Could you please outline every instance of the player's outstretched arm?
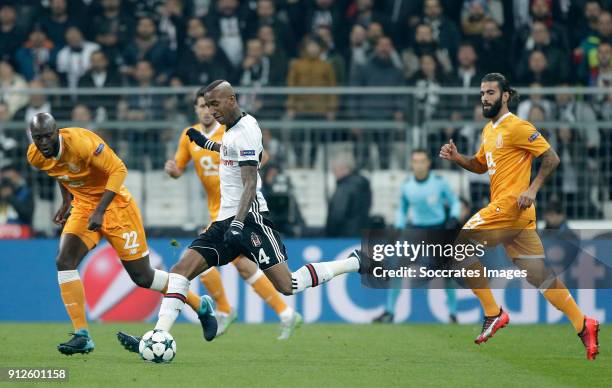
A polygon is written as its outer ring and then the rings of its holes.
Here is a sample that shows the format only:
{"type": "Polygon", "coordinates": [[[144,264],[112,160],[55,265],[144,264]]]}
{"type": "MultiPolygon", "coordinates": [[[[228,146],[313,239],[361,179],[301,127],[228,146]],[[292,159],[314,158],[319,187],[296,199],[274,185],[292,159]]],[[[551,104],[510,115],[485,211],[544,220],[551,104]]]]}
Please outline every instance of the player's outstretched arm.
{"type": "Polygon", "coordinates": [[[257,182],[258,178],[257,171],[258,168],[256,164],[249,164],[251,163],[240,166],[242,182],[244,189],[240,201],[236,216],[234,218],[224,236],[224,241],[233,244],[239,244],[242,237],[242,230],[244,226],[244,221],[256,196],[257,182]]]}
{"type": "Polygon", "coordinates": [[[546,180],[556,169],[560,163],[560,159],[552,147],[551,147],[539,156],[542,160],[539,171],[526,192],[520,194],[517,200],[520,209],[527,209],[534,203],[538,192],[546,180]]]}
{"type": "Polygon", "coordinates": [[[486,164],[481,163],[475,156],[470,156],[464,155],[459,153],[452,139],[448,143],[442,146],[439,155],[440,158],[452,161],[467,170],[478,174],[482,174],[486,172],[487,168],[486,164]]]}
{"type": "Polygon", "coordinates": [[[189,128],[186,133],[192,143],[193,142],[203,148],[211,151],[220,152],[221,144],[215,142],[209,139],[200,132],[193,128],[189,128]]]}

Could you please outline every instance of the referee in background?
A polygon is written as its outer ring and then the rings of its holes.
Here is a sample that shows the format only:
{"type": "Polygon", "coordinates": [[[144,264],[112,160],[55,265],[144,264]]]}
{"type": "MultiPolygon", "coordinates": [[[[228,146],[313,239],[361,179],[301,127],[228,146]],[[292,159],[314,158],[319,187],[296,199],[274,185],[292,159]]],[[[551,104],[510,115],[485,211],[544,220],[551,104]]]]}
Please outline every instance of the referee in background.
{"type": "MultiPolygon", "coordinates": [[[[431,172],[431,161],[427,152],[423,149],[415,149],[411,155],[411,168],[413,173],[401,187],[401,199],[396,218],[395,226],[399,231],[409,227],[415,229],[450,229],[454,230],[460,227],[459,220],[461,213],[461,203],[444,178],[431,172]]],[[[394,319],[395,305],[400,292],[399,284],[395,284],[393,288],[388,288],[385,310],[382,314],[373,320],[374,323],[392,323],[394,319]]],[[[450,322],[456,323],[456,289],[447,287],[446,291],[450,322]]]]}

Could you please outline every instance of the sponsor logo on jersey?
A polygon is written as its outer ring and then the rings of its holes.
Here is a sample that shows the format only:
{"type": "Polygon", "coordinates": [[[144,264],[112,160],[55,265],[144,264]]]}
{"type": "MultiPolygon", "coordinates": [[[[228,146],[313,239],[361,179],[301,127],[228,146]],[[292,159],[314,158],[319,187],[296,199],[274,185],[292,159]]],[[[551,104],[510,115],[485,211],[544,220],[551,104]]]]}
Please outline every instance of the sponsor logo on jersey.
{"type": "Polygon", "coordinates": [[[95,154],[96,156],[100,154],[103,150],[105,146],[103,143],[100,143],[94,152],[94,156],[95,154]]]}
{"type": "Polygon", "coordinates": [[[251,234],[251,241],[253,246],[256,247],[260,247],[261,245],[261,240],[257,234],[253,232],[251,234]]]}
{"type": "Polygon", "coordinates": [[[255,156],[255,150],[241,150],[240,152],[240,156],[255,156]]]}
{"type": "MultiPolygon", "coordinates": [[[[156,312],[162,295],[158,292],[136,286],[124,269],[112,246],[106,244],[93,251],[85,263],[81,274],[83,281],[88,309],[90,319],[102,321],[140,321],[150,319],[156,312]]],[[[151,249],[150,254],[150,261],[152,268],[163,269],[163,259],[151,249]]]]}
{"type": "Polygon", "coordinates": [[[536,132],[533,133],[528,139],[529,142],[532,142],[536,140],[540,135],[540,133],[536,131],[536,132]]]}

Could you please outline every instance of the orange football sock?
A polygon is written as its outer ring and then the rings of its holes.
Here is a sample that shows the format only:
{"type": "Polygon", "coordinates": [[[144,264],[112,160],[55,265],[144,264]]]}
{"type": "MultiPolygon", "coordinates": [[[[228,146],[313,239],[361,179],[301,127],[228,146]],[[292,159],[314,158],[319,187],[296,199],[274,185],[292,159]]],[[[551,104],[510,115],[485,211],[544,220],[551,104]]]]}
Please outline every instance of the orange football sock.
{"type": "Polygon", "coordinates": [[[478,270],[482,276],[478,277],[467,277],[465,280],[468,285],[479,300],[484,311],[485,316],[497,316],[500,312],[500,308],[495,299],[488,285],[488,281],[484,274],[485,272],[483,267],[479,262],[472,265],[467,269],[472,270],[478,270]]]}
{"type": "Polygon", "coordinates": [[[558,279],[556,279],[557,284],[543,292],[544,297],[556,308],[564,313],[570,321],[578,334],[583,330],[584,316],[579,307],[578,307],[569,291],[563,283],[558,279]]]}
{"type": "Polygon", "coordinates": [[[217,307],[217,311],[229,314],[231,310],[231,308],[226,296],[224,288],[222,282],[220,273],[217,268],[213,267],[200,276],[201,281],[207,289],[209,294],[213,298],[215,302],[217,307]]]}
{"type": "Polygon", "coordinates": [[[198,312],[200,307],[200,297],[191,291],[188,291],[186,298],[186,304],[187,304],[196,312],[198,312]]]}
{"type": "Polygon", "coordinates": [[[253,277],[260,273],[262,274],[251,284],[254,291],[278,314],[284,311],[288,307],[284,301],[281,297],[279,292],[275,288],[268,278],[259,270],[253,277]]]}
{"type": "MultiPolygon", "coordinates": [[[[59,284],[60,288],[61,296],[67,312],[72,322],[75,332],[80,329],[88,329],[85,308],[85,297],[83,285],[79,277],[78,279],[65,282],[59,284]]],[[[69,271],[60,271],[64,273],[69,271]]]]}

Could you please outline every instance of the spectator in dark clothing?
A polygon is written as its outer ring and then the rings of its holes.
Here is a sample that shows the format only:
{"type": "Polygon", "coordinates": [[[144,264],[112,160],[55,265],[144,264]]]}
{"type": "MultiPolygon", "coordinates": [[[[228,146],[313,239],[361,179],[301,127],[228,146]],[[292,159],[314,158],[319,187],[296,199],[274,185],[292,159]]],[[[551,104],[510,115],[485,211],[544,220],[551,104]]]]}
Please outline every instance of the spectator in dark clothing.
{"type": "Polygon", "coordinates": [[[457,49],[460,42],[461,36],[457,26],[443,14],[443,10],[439,0],[425,0],[423,13],[424,15],[424,23],[429,25],[432,27],[434,39],[440,47],[447,49],[451,58],[456,58],[457,49]]]}
{"type": "MultiPolygon", "coordinates": [[[[391,58],[393,47],[391,40],[387,37],[382,37],[377,43],[374,54],[371,59],[367,61],[366,65],[357,68],[356,74],[352,74],[350,82],[351,86],[398,86],[404,84],[404,78],[401,70],[397,69],[393,64],[391,58]]],[[[382,99],[377,95],[372,96],[358,96],[353,99],[352,110],[357,117],[367,117],[373,119],[387,120],[393,118],[399,120],[403,119],[404,100],[395,96],[382,99]]]]}
{"type": "Polygon", "coordinates": [[[359,24],[367,27],[373,22],[377,22],[384,26],[388,25],[388,21],[387,17],[383,14],[374,9],[374,0],[355,0],[355,10],[348,18],[349,25],[359,24]]]}
{"type": "Polygon", "coordinates": [[[502,32],[498,25],[492,18],[485,22],[480,45],[478,49],[479,67],[483,73],[499,72],[503,74],[509,74],[511,69],[512,57],[507,42],[502,35],[502,32]]]}
{"type": "Polygon", "coordinates": [[[42,30],[36,29],[30,33],[30,37],[16,53],[15,58],[19,72],[24,76],[28,82],[35,78],[39,77],[45,67],[55,63],[55,59],[58,49],[54,46],[53,42],[48,39],[42,30]]]}
{"type": "Polygon", "coordinates": [[[528,85],[532,83],[538,83],[547,86],[555,85],[559,80],[556,73],[555,75],[549,67],[548,61],[546,56],[542,51],[534,50],[529,55],[527,66],[525,69],[519,68],[517,73],[518,83],[522,85],[528,85]]]}
{"type": "Polygon", "coordinates": [[[192,18],[187,21],[186,26],[185,39],[177,43],[179,43],[177,56],[179,64],[185,60],[189,60],[193,56],[192,48],[198,39],[207,37],[208,31],[201,18],[192,18]]]}
{"type": "Polygon", "coordinates": [[[336,77],[336,83],[340,86],[345,85],[347,81],[346,68],[346,64],[343,57],[335,50],[334,41],[331,28],[325,25],[320,25],[315,32],[316,36],[320,38],[323,43],[321,57],[333,66],[336,77]]]}
{"type": "Polygon", "coordinates": [[[15,166],[9,165],[4,167],[0,171],[0,224],[15,224],[31,226],[34,209],[34,202],[32,194],[25,181],[21,176],[15,166]]]}
{"type": "Polygon", "coordinates": [[[604,12],[599,15],[597,29],[596,33],[587,36],[581,43],[574,53],[576,63],[578,63],[578,77],[580,80],[584,80],[588,78],[588,74],[598,66],[597,55],[597,51],[598,45],[602,42],[612,43],[612,14],[608,12],[604,12]]]}
{"type": "Polygon", "coordinates": [[[136,35],[126,47],[124,54],[124,59],[127,66],[133,66],[139,61],[146,60],[152,64],[157,75],[156,83],[162,84],[168,81],[174,66],[176,53],[170,50],[167,44],[158,38],[156,25],[153,19],[149,18],[142,18],[138,20],[136,35]]]}
{"type": "Polygon", "coordinates": [[[234,69],[239,67],[242,61],[244,53],[243,49],[244,41],[246,34],[246,20],[240,12],[238,0],[217,0],[216,6],[208,15],[205,20],[205,24],[209,29],[210,34],[218,44],[219,51],[223,51],[234,69]]]}
{"type": "Polygon", "coordinates": [[[420,13],[422,9],[422,5],[420,1],[408,0],[384,0],[382,3],[382,7],[384,14],[389,16],[388,34],[393,40],[395,47],[399,49],[403,49],[410,43],[407,39],[409,35],[405,31],[412,30],[418,22],[420,13]]]}
{"type": "Polygon", "coordinates": [[[284,20],[282,20],[276,10],[276,6],[274,0],[258,0],[257,3],[256,14],[248,21],[246,31],[250,34],[250,38],[255,37],[260,27],[265,25],[267,26],[271,26],[274,31],[276,39],[283,48],[285,52],[292,56],[296,54],[297,43],[296,42],[295,35],[291,26],[284,20]]]}
{"type": "Polygon", "coordinates": [[[441,67],[441,71],[447,74],[452,73],[453,67],[449,52],[446,48],[442,48],[434,39],[432,27],[426,24],[418,24],[415,30],[415,41],[413,46],[402,51],[402,59],[405,78],[410,80],[420,69],[420,58],[424,55],[430,55],[434,56],[441,67]]]}
{"type": "Polygon", "coordinates": [[[41,19],[41,27],[46,34],[56,47],[63,47],[66,43],[65,36],[66,38],[66,33],[69,27],[81,27],[77,20],[71,17],[68,12],[67,0],[51,0],[49,4],[49,14],[41,19]]]}
{"type": "Polygon", "coordinates": [[[209,83],[216,79],[225,79],[230,78],[231,82],[230,72],[231,68],[228,61],[223,61],[224,56],[219,54],[216,46],[214,42],[211,38],[202,38],[197,41],[193,47],[193,51],[191,59],[180,63],[176,72],[176,78],[184,85],[200,85],[209,83]]]}
{"type": "MultiPolygon", "coordinates": [[[[466,42],[462,42],[459,47],[457,60],[458,66],[448,83],[458,87],[480,87],[481,80],[484,75],[477,67],[478,57],[475,49],[472,43],[466,42]]],[[[476,94],[466,93],[462,95],[449,98],[449,107],[455,112],[459,113],[458,120],[461,120],[463,113],[471,113],[471,108],[480,100],[476,94]]]]}
{"type": "MultiPolygon", "coordinates": [[[[384,37],[378,40],[373,57],[363,66],[358,67],[356,71],[351,77],[350,86],[399,86],[405,83],[402,71],[393,65],[391,55],[394,49],[390,38],[384,37]]],[[[398,121],[403,121],[406,107],[406,100],[400,96],[389,96],[371,95],[354,96],[349,102],[351,115],[355,117],[364,118],[371,120],[387,120],[392,119],[398,121]]],[[[379,151],[380,167],[389,168],[391,154],[388,148],[392,141],[393,131],[381,128],[378,132],[367,132],[355,131],[356,137],[365,137],[357,143],[363,146],[358,152],[360,165],[362,161],[369,160],[369,144],[375,144],[379,151]]]]}
{"type": "Polygon", "coordinates": [[[288,69],[288,58],[286,53],[283,48],[278,46],[273,30],[271,26],[261,26],[257,35],[258,39],[262,42],[264,55],[270,59],[271,86],[284,86],[286,82],[288,69]]]}
{"type": "Polygon", "coordinates": [[[0,59],[6,59],[11,58],[27,36],[25,32],[21,30],[17,24],[17,17],[15,8],[11,5],[3,5],[0,9],[0,59]]]}
{"type": "Polygon", "coordinates": [[[369,181],[358,173],[355,169],[355,162],[352,154],[345,153],[341,153],[336,156],[332,162],[332,169],[336,179],[336,189],[329,203],[326,225],[326,235],[329,237],[359,237],[363,229],[369,228],[369,213],[372,201],[372,195],[369,181]]]}
{"type": "Polygon", "coordinates": [[[529,64],[531,53],[537,50],[543,52],[546,58],[548,65],[548,69],[550,73],[555,75],[557,79],[567,82],[570,74],[569,67],[569,61],[568,52],[561,49],[559,44],[552,42],[549,30],[544,22],[537,21],[531,24],[531,34],[526,40],[524,47],[520,56],[521,60],[519,64],[519,73],[524,74],[529,64]]]}
{"type": "Polygon", "coordinates": [[[416,111],[419,116],[417,120],[429,120],[435,117],[441,117],[440,113],[441,109],[447,101],[439,92],[440,88],[449,84],[448,80],[440,70],[440,66],[432,55],[425,54],[420,57],[421,68],[409,82],[420,90],[415,94],[413,103],[417,104],[416,111]]]}
{"type": "Polygon", "coordinates": [[[347,24],[344,19],[342,13],[339,9],[338,5],[334,3],[334,0],[316,0],[307,6],[306,11],[301,16],[300,20],[295,24],[298,28],[296,39],[300,41],[304,34],[309,34],[315,31],[319,25],[326,25],[332,28],[334,38],[336,39],[335,43],[336,47],[342,49],[347,35],[346,26],[347,24]]]}
{"type": "MultiPolygon", "coordinates": [[[[572,29],[570,38],[571,40],[571,47],[578,47],[582,41],[589,36],[597,33],[598,21],[599,16],[603,11],[599,0],[586,0],[582,8],[580,16],[576,28],[572,29]]],[[[578,54],[575,50],[574,55],[578,54]]]]}
{"type": "MultiPolygon", "coordinates": [[[[117,87],[122,85],[121,76],[114,70],[109,68],[108,60],[103,51],[99,50],[91,54],[91,69],[80,78],[78,85],[79,87],[96,88],[117,87]]],[[[82,97],[82,101],[91,111],[95,112],[95,121],[101,121],[116,119],[116,96],[108,95],[102,95],[98,96],[90,95],[86,95],[82,97]]]]}
{"type": "MultiPolygon", "coordinates": [[[[133,37],[135,22],[128,12],[122,11],[122,0],[102,0],[100,3],[102,8],[101,12],[95,15],[92,20],[92,37],[100,44],[104,47],[112,47],[117,46],[119,50],[123,50],[125,46],[133,37]]],[[[114,58],[107,53],[110,63],[114,67],[114,58]]]]}

